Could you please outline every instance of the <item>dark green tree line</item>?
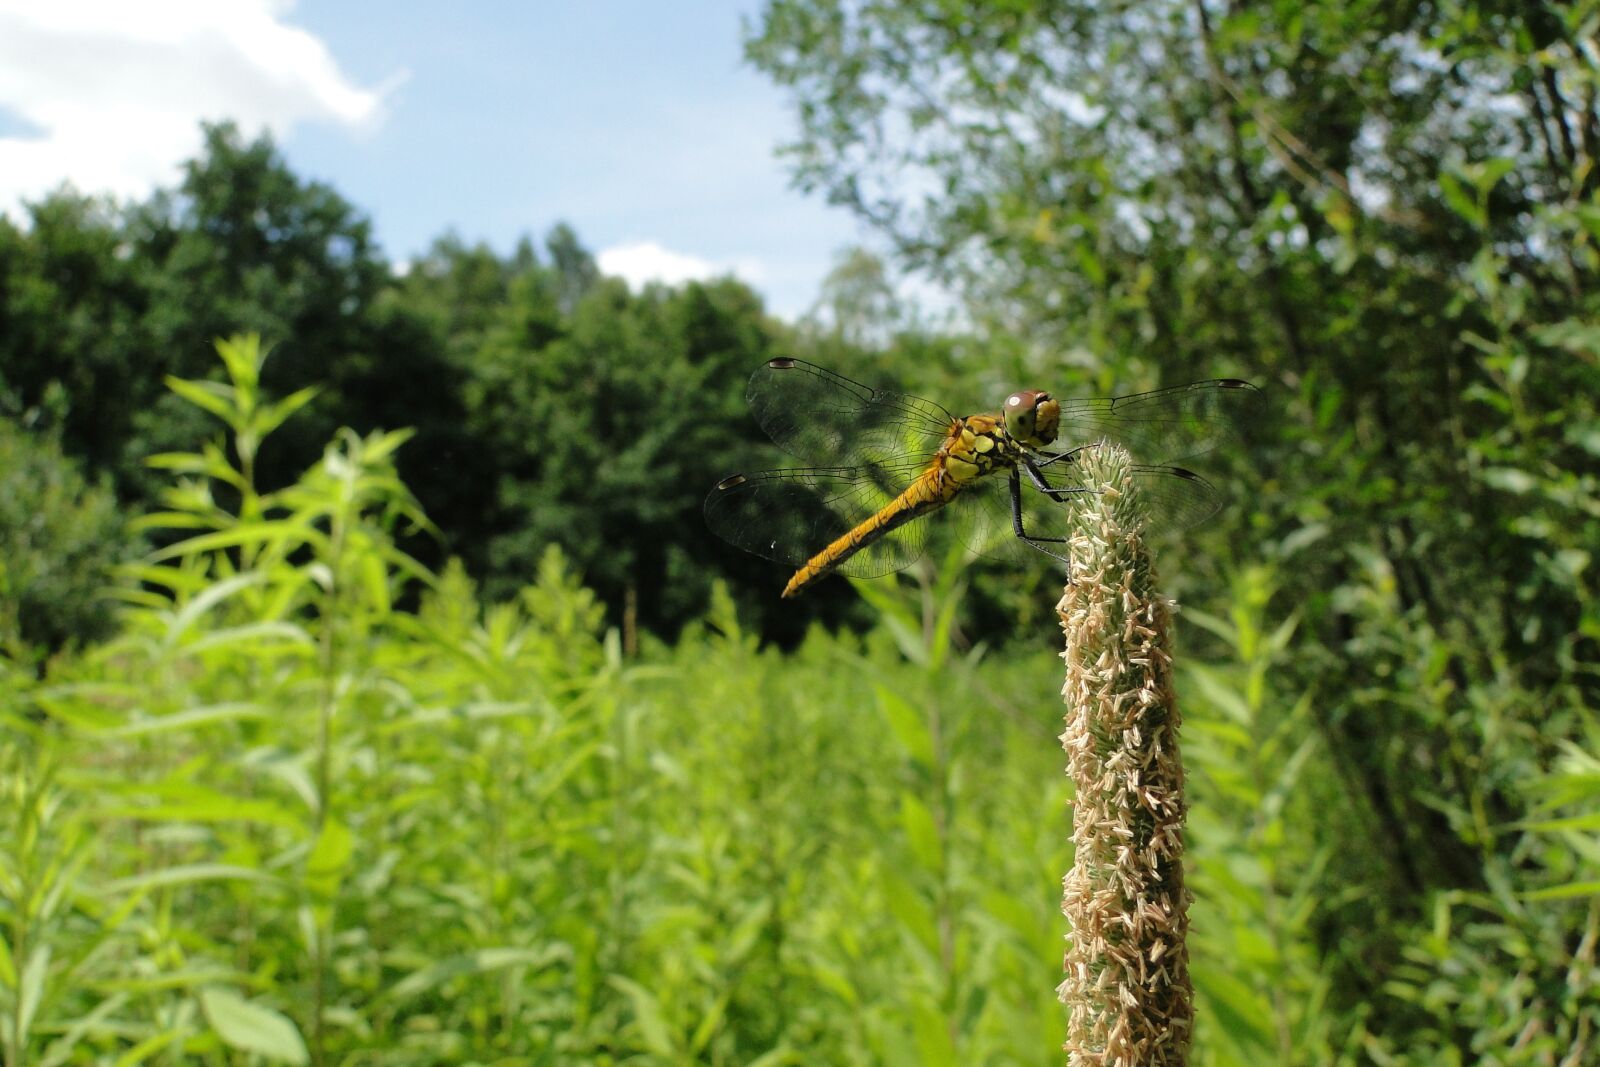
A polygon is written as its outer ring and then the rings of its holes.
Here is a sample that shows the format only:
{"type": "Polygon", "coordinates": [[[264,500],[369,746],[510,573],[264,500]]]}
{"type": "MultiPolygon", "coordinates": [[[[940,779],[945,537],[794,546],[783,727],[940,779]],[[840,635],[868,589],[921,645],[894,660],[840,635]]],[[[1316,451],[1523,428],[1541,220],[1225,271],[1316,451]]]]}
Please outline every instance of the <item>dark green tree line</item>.
{"type": "MultiPolygon", "coordinates": [[[[667,635],[704,609],[711,575],[731,576],[754,607],[774,573],[709,545],[699,518],[700,499],[715,479],[754,460],[756,432],[743,408],[744,380],[788,337],[749,289],[732,280],[635,294],[601,274],[575,231],[558,224],[539,248],[525,237],[508,256],[446,236],[402,272],[386,261],[363,214],[333,189],[295,176],[267,137],[249,141],[227,125],[208,128],[203,154],[186,165],[178,187],[123,207],[64,191],[32,206],[26,226],[0,220],[0,406],[57,435],[66,453],[113,480],[129,508],[148,506],[158,483],[142,460],[210,432],[202,413],[169,394],[164,378],[215,375],[214,338],[253,331],[275,350],[264,387],[279,396],[315,384],[320,395],[259,457],[257,476],[266,487],[285,483],[314,460],[335,429],[413,428],[399,467],[442,534],[408,546],[430,562],[457,554],[494,595],[521,587],[548,543],[561,543],[585,571],[618,622],[629,604],[639,625],[667,635]]],[[[837,616],[849,596],[837,590],[819,604],[837,616]]],[[[810,613],[789,614],[783,631],[797,637],[810,613]]]]}

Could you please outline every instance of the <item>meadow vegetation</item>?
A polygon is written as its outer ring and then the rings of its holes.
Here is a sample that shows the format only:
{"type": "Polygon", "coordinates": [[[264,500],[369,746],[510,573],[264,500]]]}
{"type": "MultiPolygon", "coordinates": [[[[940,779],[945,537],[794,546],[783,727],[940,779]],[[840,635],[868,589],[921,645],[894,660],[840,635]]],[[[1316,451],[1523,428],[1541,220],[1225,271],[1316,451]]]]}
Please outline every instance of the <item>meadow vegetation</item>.
{"type": "Polygon", "coordinates": [[[860,215],[906,264],[947,284],[964,314],[942,323],[898,304],[880,261],[845,257],[811,317],[780,323],[735,279],[635,290],[603,275],[568,227],[504,253],[447,236],[402,271],[385,260],[363,215],[330,187],[296,177],[268,141],[216,126],[177,187],[126,205],[59,192],[0,228],[0,1048],[5,1064],[1042,1064],[1060,1062],[1061,879],[1070,863],[1052,570],[994,568],[942,547],[908,574],[777,601],[783,573],[713,542],[698,515],[706,488],[731,471],[774,464],[743,404],[747,375],[772,354],[794,355],[975,411],[1020,386],[1094,396],[1225,374],[1255,380],[1267,402],[1238,447],[1203,461],[1230,503],[1207,527],[1155,545],[1162,586],[1177,596],[1197,1064],[1590,1064],[1600,1057],[1600,611],[1593,557],[1600,529],[1600,131],[1595,4],[1026,2],[954,7],[771,0],[750,29],[749,56],[795,100],[797,177],[860,215]]]}

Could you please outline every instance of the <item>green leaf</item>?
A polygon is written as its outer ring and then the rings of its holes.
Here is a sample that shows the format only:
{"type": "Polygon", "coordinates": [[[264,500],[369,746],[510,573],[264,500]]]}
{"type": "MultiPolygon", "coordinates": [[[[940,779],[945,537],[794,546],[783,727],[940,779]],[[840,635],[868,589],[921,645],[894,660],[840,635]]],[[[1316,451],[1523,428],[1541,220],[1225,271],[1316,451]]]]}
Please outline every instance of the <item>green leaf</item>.
{"type": "Polygon", "coordinates": [[[516,967],[542,969],[570,956],[570,949],[561,943],[538,949],[500,947],[482,949],[441,960],[409,975],[390,988],[384,995],[386,1000],[402,1001],[424,993],[456,977],[489,973],[516,967]]]}
{"type": "Polygon", "coordinates": [[[320,394],[321,388],[317,386],[309,386],[299,390],[287,397],[257,412],[252,424],[252,429],[258,438],[264,438],[294,414],[320,394]]]}
{"type": "Polygon", "coordinates": [[[1271,1019],[1261,998],[1238,977],[1217,967],[1197,967],[1193,971],[1194,984],[1201,1009],[1212,1013],[1219,1027],[1243,1052],[1250,1053],[1246,1062],[1257,1063],[1271,1062],[1271,1057],[1265,1054],[1273,1047],[1271,1019]]]}
{"type": "Polygon", "coordinates": [[[224,864],[213,863],[185,865],[163,868],[143,874],[107,882],[96,887],[98,892],[104,895],[120,895],[124,893],[174,886],[219,881],[245,881],[271,885],[280,883],[279,879],[263,871],[253,868],[224,864]]]}
{"type": "Polygon", "coordinates": [[[388,573],[383,560],[376,552],[370,552],[361,558],[360,573],[368,604],[381,615],[388,616],[391,606],[389,592],[388,573]]]}
{"type": "Polygon", "coordinates": [[[188,452],[167,452],[153,454],[145,457],[144,464],[150,468],[168,470],[178,473],[201,474],[205,473],[207,465],[206,457],[200,453],[188,452]]]}
{"type": "Polygon", "coordinates": [[[299,626],[288,622],[265,621],[213,630],[184,645],[184,652],[191,654],[242,645],[242,655],[259,654],[274,648],[281,651],[285,645],[308,651],[316,646],[314,639],[299,626]]]}
{"type": "Polygon", "coordinates": [[[632,1005],[634,1021],[637,1025],[646,1050],[659,1056],[675,1060],[680,1057],[679,1042],[675,1040],[658,999],[655,994],[638,983],[619,975],[610,975],[607,982],[625,995],[632,1005]]]}
{"type": "Polygon", "coordinates": [[[49,943],[41,943],[33,949],[23,970],[17,991],[15,1012],[16,1032],[14,1039],[20,1047],[27,1045],[32,1022],[43,996],[43,991],[51,957],[51,949],[49,943]]]}
{"type": "Polygon", "coordinates": [[[1600,881],[1587,881],[1570,883],[1527,892],[1519,894],[1520,899],[1531,902],[1565,900],[1592,900],[1600,896],[1600,881]]]}
{"type": "Polygon", "coordinates": [[[237,575],[211,585],[186,603],[169,624],[166,637],[169,643],[176,642],[203,615],[214,607],[248,587],[261,584],[267,580],[268,574],[257,572],[237,575]]]}
{"type": "Polygon", "coordinates": [[[1449,172],[1442,172],[1439,176],[1439,188],[1446,202],[1455,213],[1476,227],[1482,227],[1487,221],[1486,214],[1480,207],[1477,199],[1461,182],[1455,175],[1449,172]]]}
{"type": "Polygon", "coordinates": [[[879,685],[875,687],[879,703],[896,738],[914,760],[927,768],[934,764],[934,753],[932,739],[921,712],[907,700],[886,686],[879,685]]]}
{"type": "Polygon", "coordinates": [[[1493,188],[1507,175],[1517,168],[1516,160],[1506,157],[1496,157],[1463,168],[1463,172],[1471,179],[1481,198],[1486,198],[1493,188]]]}
{"type": "Polygon", "coordinates": [[[17,984],[17,974],[8,938],[0,938],[0,986],[7,988],[15,988],[17,984]]]}
{"type": "Polygon", "coordinates": [[[106,736],[124,738],[182,731],[225,722],[265,719],[270,712],[262,705],[244,702],[233,702],[198,707],[167,715],[151,716],[130,722],[105,731],[106,736]]]}
{"type": "Polygon", "coordinates": [[[1239,636],[1233,625],[1224,619],[1191,606],[1185,606],[1180,617],[1185,622],[1193,622],[1215,635],[1231,646],[1237,646],[1239,636]]]}
{"type": "Polygon", "coordinates": [[[1247,726],[1252,720],[1252,713],[1244,694],[1226,682],[1216,670],[1193,664],[1185,670],[1185,677],[1192,678],[1203,694],[1206,701],[1222,712],[1236,724],[1247,726]]]}
{"type": "Polygon", "coordinates": [[[773,907],[771,898],[762,898],[747,906],[728,938],[723,955],[724,966],[733,967],[741,964],[758,941],[770,918],[773,907]]]}
{"type": "Polygon", "coordinates": [[[307,858],[305,870],[306,881],[313,890],[330,896],[337,888],[347,869],[354,851],[354,837],[342,821],[330,817],[324,823],[307,858]]]}
{"type": "Polygon", "coordinates": [[[275,546],[285,541],[300,540],[319,545],[324,541],[324,537],[309,524],[288,520],[274,520],[238,524],[217,532],[188,539],[152,553],[148,559],[157,562],[173,558],[197,555],[218,549],[254,545],[261,547],[275,546]]]}
{"type": "Polygon", "coordinates": [[[705,1011],[688,1044],[688,1054],[693,1057],[698,1057],[720,1030],[730,1000],[734,992],[733,988],[726,988],[718,996],[709,1009],[705,1011]]]}
{"type": "Polygon", "coordinates": [[[111,1016],[121,1010],[130,997],[124,993],[116,993],[102,999],[94,1008],[74,1021],[60,1036],[47,1047],[44,1054],[37,1062],[37,1067],[61,1067],[74,1059],[74,1052],[81,1041],[90,1034],[107,1035],[115,1028],[115,1024],[108,1022],[111,1016]]]}
{"type": "Polygon", "coordinates": [[[936,823],[928,807],[917,797],[909,793],[901,793],[901,820],[914,858],[923,870],[934,872],[941,870],[943,865],[943,849],[936,823]]]}
{"type": "Polygon", "coordinates": [[[259,334],[249,333],[216,340],[214,346],[232,381],[248,394],[253,394],[253,387],[259,383],[259,372],[269,352],[261,347],[259,334]]]}
{"type": "Polygon", "coordinates": [[[191,403],[211,413],[232,426],[238,413],[233,387],[209,381],[181,379],[173,376],[166,376],[165,382],[170,390],[191,403]]]}
{"type": "Polygon", "coordinates": [[[899,593],[899,586],[895,582],[850,578],[851,585],[864,600],[878,613],[880,620],[889,631],[907,660],[920,666],[928,666],[929,651],[925,643],[920,616],[899,593]]]}
{"type": "Polygon", "coordinates": [[[1532,334],[1542,344],[1564,349],[1569,352],[1592,360],[1600,359],[1600,324],[1584,319],[1568,319],[1534,328],[1532,334]]]}
{"type": "Polygon", "coordinates": [[[201,1007],[212,1028],[227,1045],[242,1052],[254,1053],[275,1061],[293,1064],[309,1063],[308,1051],[300,1033],[292,1021],[278,1011],[246,1000],[226,989],[213,988],[200,991],[201,1007]]]}
{"type": "Polygon", "coordinates": [[[293,828],[299,824],[292,814],[274,802],[257,799],[242,799],[206,790],[187,790],[188,797],[151,805],[109,805],[99,811],[102,818],[124,818],[145,821],[178,822],[228,822],[233,821],[256,822],[293,828]]]}
{"type": "Polygon", "coordinates": [[[1576,830],[1600,830],[1600,812],[1591,812],[1586,814],[1546,820],[1524,822],[1519,824],[1525,829],[1536,832],[1550,832],[1576,830]]]}
{"type": "Polygon", "coordinates": [[[905,931],[922,949],[930,961],[937,958],[939,947],[938,929],[932,907],[917,892],[910,882],[898,872],[886,870],[883,875],[883,885],[891,913],[898,919],[905,931]]]}
{"type": "Polygon", "coordinates": [[[1534,476],[1524,470],[1501,467],[1491,467],[1483,470],[1482,475],[1483,481],[1491,487],[1518,494],[1527,494],[1536,488],[1538,483],[1534,476]]]}
{"type": "Polygon", "coordinates": [[[958,1063],[957,1052],[952,1040],[951,1027],[943,1012],[925,996],[917,996],[915,1000],[913,1020],[913,1027],[918,1055],[917,1062],[925,1067],[955,1067],[958,1063]]]}
{"type": "Polygon", "coordinates": [[[130,1048],[114,1061],[114,1067],[136,1067],[164,1051],[167,1047],[184,1040],[191,1034],[189,1028],[181,1025],[173,1025],[167,1029],[161,1030],[130,1048]]]}

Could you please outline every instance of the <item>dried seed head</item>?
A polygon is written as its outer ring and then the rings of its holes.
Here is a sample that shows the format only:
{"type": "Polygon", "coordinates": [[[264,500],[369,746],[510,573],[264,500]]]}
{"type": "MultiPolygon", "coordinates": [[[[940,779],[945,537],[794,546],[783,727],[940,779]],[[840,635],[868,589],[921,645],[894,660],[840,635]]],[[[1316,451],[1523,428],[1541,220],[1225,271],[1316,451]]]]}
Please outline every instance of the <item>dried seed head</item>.
{"type": "Polygon", "coordinates": [[[1185,943],[1188,899],[1182,871],[1184,796],[1177,738],[1179,715],[1171,683],[1170,604],[1157,593],[1126,454],[1117,448],[1085,449],[1078,472],[1094,491],[1074,496],[1069,580],[1057,609],[1065,636],[1065,729],[1060,737],[1074,784],[1074,864],[1064,881],[1063,909],[1072,927],[1059,996],[1069,1009],[1069,1064],[1102,1067],[1170,1067],[1186,1063],[1194,1010],[1185,943]]]}

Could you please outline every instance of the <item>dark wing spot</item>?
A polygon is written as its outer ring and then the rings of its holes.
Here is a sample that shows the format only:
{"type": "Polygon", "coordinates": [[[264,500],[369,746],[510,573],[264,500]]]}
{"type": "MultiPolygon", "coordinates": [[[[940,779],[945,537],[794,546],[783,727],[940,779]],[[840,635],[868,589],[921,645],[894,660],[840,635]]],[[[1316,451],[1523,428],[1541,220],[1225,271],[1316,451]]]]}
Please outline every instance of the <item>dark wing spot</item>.
{"type": "Polygon", "coordinates": [[[714,488],[719,491],[732,489],[746,482],[746,476],[742,474],[735,474],[724,479],[716,484],[714,488]]]}
{"type": "Polygon", "coordinates": [[[793,358],[783,357],[769,360],[767,366],[772,369],[779,370],[783,370],[794,369],[797,361],[793,358]]]}

